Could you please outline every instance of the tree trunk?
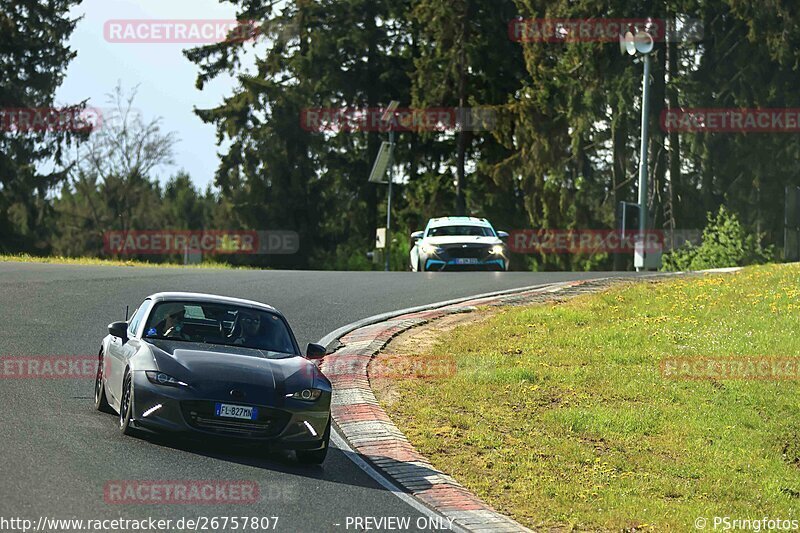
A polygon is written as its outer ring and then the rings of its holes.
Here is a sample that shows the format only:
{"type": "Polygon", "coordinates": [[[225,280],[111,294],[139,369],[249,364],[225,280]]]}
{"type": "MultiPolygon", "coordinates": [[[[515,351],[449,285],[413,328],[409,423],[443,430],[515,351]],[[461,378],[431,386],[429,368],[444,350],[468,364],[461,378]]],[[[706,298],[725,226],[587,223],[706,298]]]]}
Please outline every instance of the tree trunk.
{"type": "MultiPolygon", "coordinates": [[[[674,230],[678,225],[678,221],[682,219],[679,207],[682,194],[680,148],[680,140],[679,133],[672,130],[669,134],[669,176],[668,199],[671,214],[670,229],[674,230]]],[[[668,105],[669,109],[677,109],[679,105],[677,94],[677,89],[673,84],[678,72],[678,54],[677,43],[671,41],[667,47],[668,73],[670,84],[667,91],[668,105]]]]}
{"type": "MultiPolygon", "coordinates": [[[[375,10],[373,2],[366,2],[365,30],[369,36],[367,56],[367,64],[368,78],[371,82],[367,89],[367,108],[372,109],[377,108],[380,89],[377,84],[378,67],[376,63],[378,56],[377,30],[375,20],[375,10]]],[[[364,241],[368,249],[374,248],[378,216],[378,185],[367,182],[367,176],[363,176],[364,183],[359,186],[366,205],[366,233],[364,241]]],[[[368,162],[367,169],[371,169],[374,161],[377,156],[381,142],[378,131],[368,131],[367,138],[367,152],[368,162]]]]}
{"type": "MultiPolygon", "coordinates": [[[[612,123],[612,144],[613,156],[612,179],[612,199],[615,215],[615,229],[619,229],[622,223],[618,208],[619,202],[628,201],[630,186],[625,183],[627,178],[626,174],[628,157],[628,138],[627,117],[623,116],[618,109],[612,109],[612,116],[617,118],[612,123]]],[[[613,267],[614,271],[620,271],[626,268],[626,261],[625,254],[615,252],[613,267]]]]}
{"type": "Polygon", "coordinates": [[[457,216],[466,216],[465,183],[465,165],[467,146],[468,133],[464,128],[467,100],[466,46],[468,27],[468,1],[466,3],[461,23],[461,35],[460,42],[458,72],[459,114],[462,120],[459,129],[457,145],[457,158],[456,207],[456,212],[457,216]]]}
{"type": "Polygon", "coordinates": [[[653,90],[651,98],[651,104],[650,129],[652,133],[650,141],[653,168],[651,190],[652,206],[648,211],[653,222],[653,229],[658,230],[663,227],[664,219],[664,209],[663,192],[665,188],[667,161],[665,146],[665,135],[660,123],[661,114],[665,107],[666,91],[666,47],[664,43],[657,43],[655,50],[655,67],[653,71],[653,90]]]}

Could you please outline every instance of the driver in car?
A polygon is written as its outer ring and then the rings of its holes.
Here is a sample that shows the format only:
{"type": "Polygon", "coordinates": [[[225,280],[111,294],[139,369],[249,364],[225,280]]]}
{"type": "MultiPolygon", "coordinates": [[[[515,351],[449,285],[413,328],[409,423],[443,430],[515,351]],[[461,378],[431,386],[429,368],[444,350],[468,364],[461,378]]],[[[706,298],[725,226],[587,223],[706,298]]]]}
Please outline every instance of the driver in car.
{"type": "Polygon", "coordinates": [[[260,332],[261,326],[261,320],[259,315],[245,312],[241,312],[239,320],[240,320],[242,330],[241,334],[234,342],[234,344],[239,345],[257,346],[261,338],[260,332]]]}
{"type": "Polygon", "coordinates": [[[159,315],[163,318],[157,322],[157,332],[162,337],[188,340],[188,336],[183,332],[185,312],[185,307],[179,303],[174,305],[163,305],[158,309],[159,315]]]}

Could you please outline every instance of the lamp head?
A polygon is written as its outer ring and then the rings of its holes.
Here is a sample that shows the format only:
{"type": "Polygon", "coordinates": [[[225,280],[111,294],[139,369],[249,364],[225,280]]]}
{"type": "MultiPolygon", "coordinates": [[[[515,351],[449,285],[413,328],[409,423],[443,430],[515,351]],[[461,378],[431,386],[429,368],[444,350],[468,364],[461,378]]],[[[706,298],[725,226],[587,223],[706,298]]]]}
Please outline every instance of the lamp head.
{"type": "Polygon", "coordinates": [[[384,122],[388,122],[391,118],[393,113],[399,106],[399,101],[395,100],[392,100],[385,109],[381,119],[384,122]]]}
{"type": "Polygon", "coordinates": [[[634,37],[634,47],[636,51],[642,54],[649,54],[653,50],[654,46],[654,39],[648,32],[644,31],[638,31],[634,37]]]}
{"type": "Polygon", "coordinates": [[[623,53],[627,52],[631,56],[635,55],[636,51],[634,42],[635,38],[633,32],[629,31],[625,33],[625,35],[620,37],[620,45],[623,53]]]}

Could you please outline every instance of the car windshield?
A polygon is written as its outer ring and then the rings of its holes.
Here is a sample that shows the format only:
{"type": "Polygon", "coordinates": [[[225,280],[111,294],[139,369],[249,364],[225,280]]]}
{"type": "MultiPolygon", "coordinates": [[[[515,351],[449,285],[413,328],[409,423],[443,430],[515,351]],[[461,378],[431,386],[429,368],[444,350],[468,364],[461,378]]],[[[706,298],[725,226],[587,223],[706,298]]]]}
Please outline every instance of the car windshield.
{"type": "Polygon", "coordinates": [[[277,314],[252,308],[217,303],[185,302],[170,301],[157,304],[151,312],[146,325],[144,337],[148,339],[165,339],[189,342],[198,342],[217,345],[229,345],[297,355],[297,349],[285,321],[277,314]]]}
{"type": "Polygon", "coordinates": [[[452,226],[443,226],[430,228],[428,232],[428,237],[457,236],[470,236],[489,237],[496,236],[492,228],[486,226],[468,225],[454,225],[452,226]]]}

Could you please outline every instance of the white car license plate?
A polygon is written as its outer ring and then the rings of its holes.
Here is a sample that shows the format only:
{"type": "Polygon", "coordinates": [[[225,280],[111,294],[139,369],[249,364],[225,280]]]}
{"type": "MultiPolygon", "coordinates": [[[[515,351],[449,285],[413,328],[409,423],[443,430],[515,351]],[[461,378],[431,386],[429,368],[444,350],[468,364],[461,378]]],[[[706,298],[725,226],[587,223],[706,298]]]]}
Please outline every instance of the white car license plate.
{"type": "Polygon", "coordinates": [[[479,263],[477,258],[458,258],[456,259],[455,260],[455,264],[460,265],[468,265],[475,264],[479,263]]]}
{"type": "Polygon", "coordinates": [[[215,412],[216,416],[221,417],[251,420],[256,420],[258,415],[258,409],[254,407],[239,406],[230,404],[216,403],[215,408],[215,412]]]}

